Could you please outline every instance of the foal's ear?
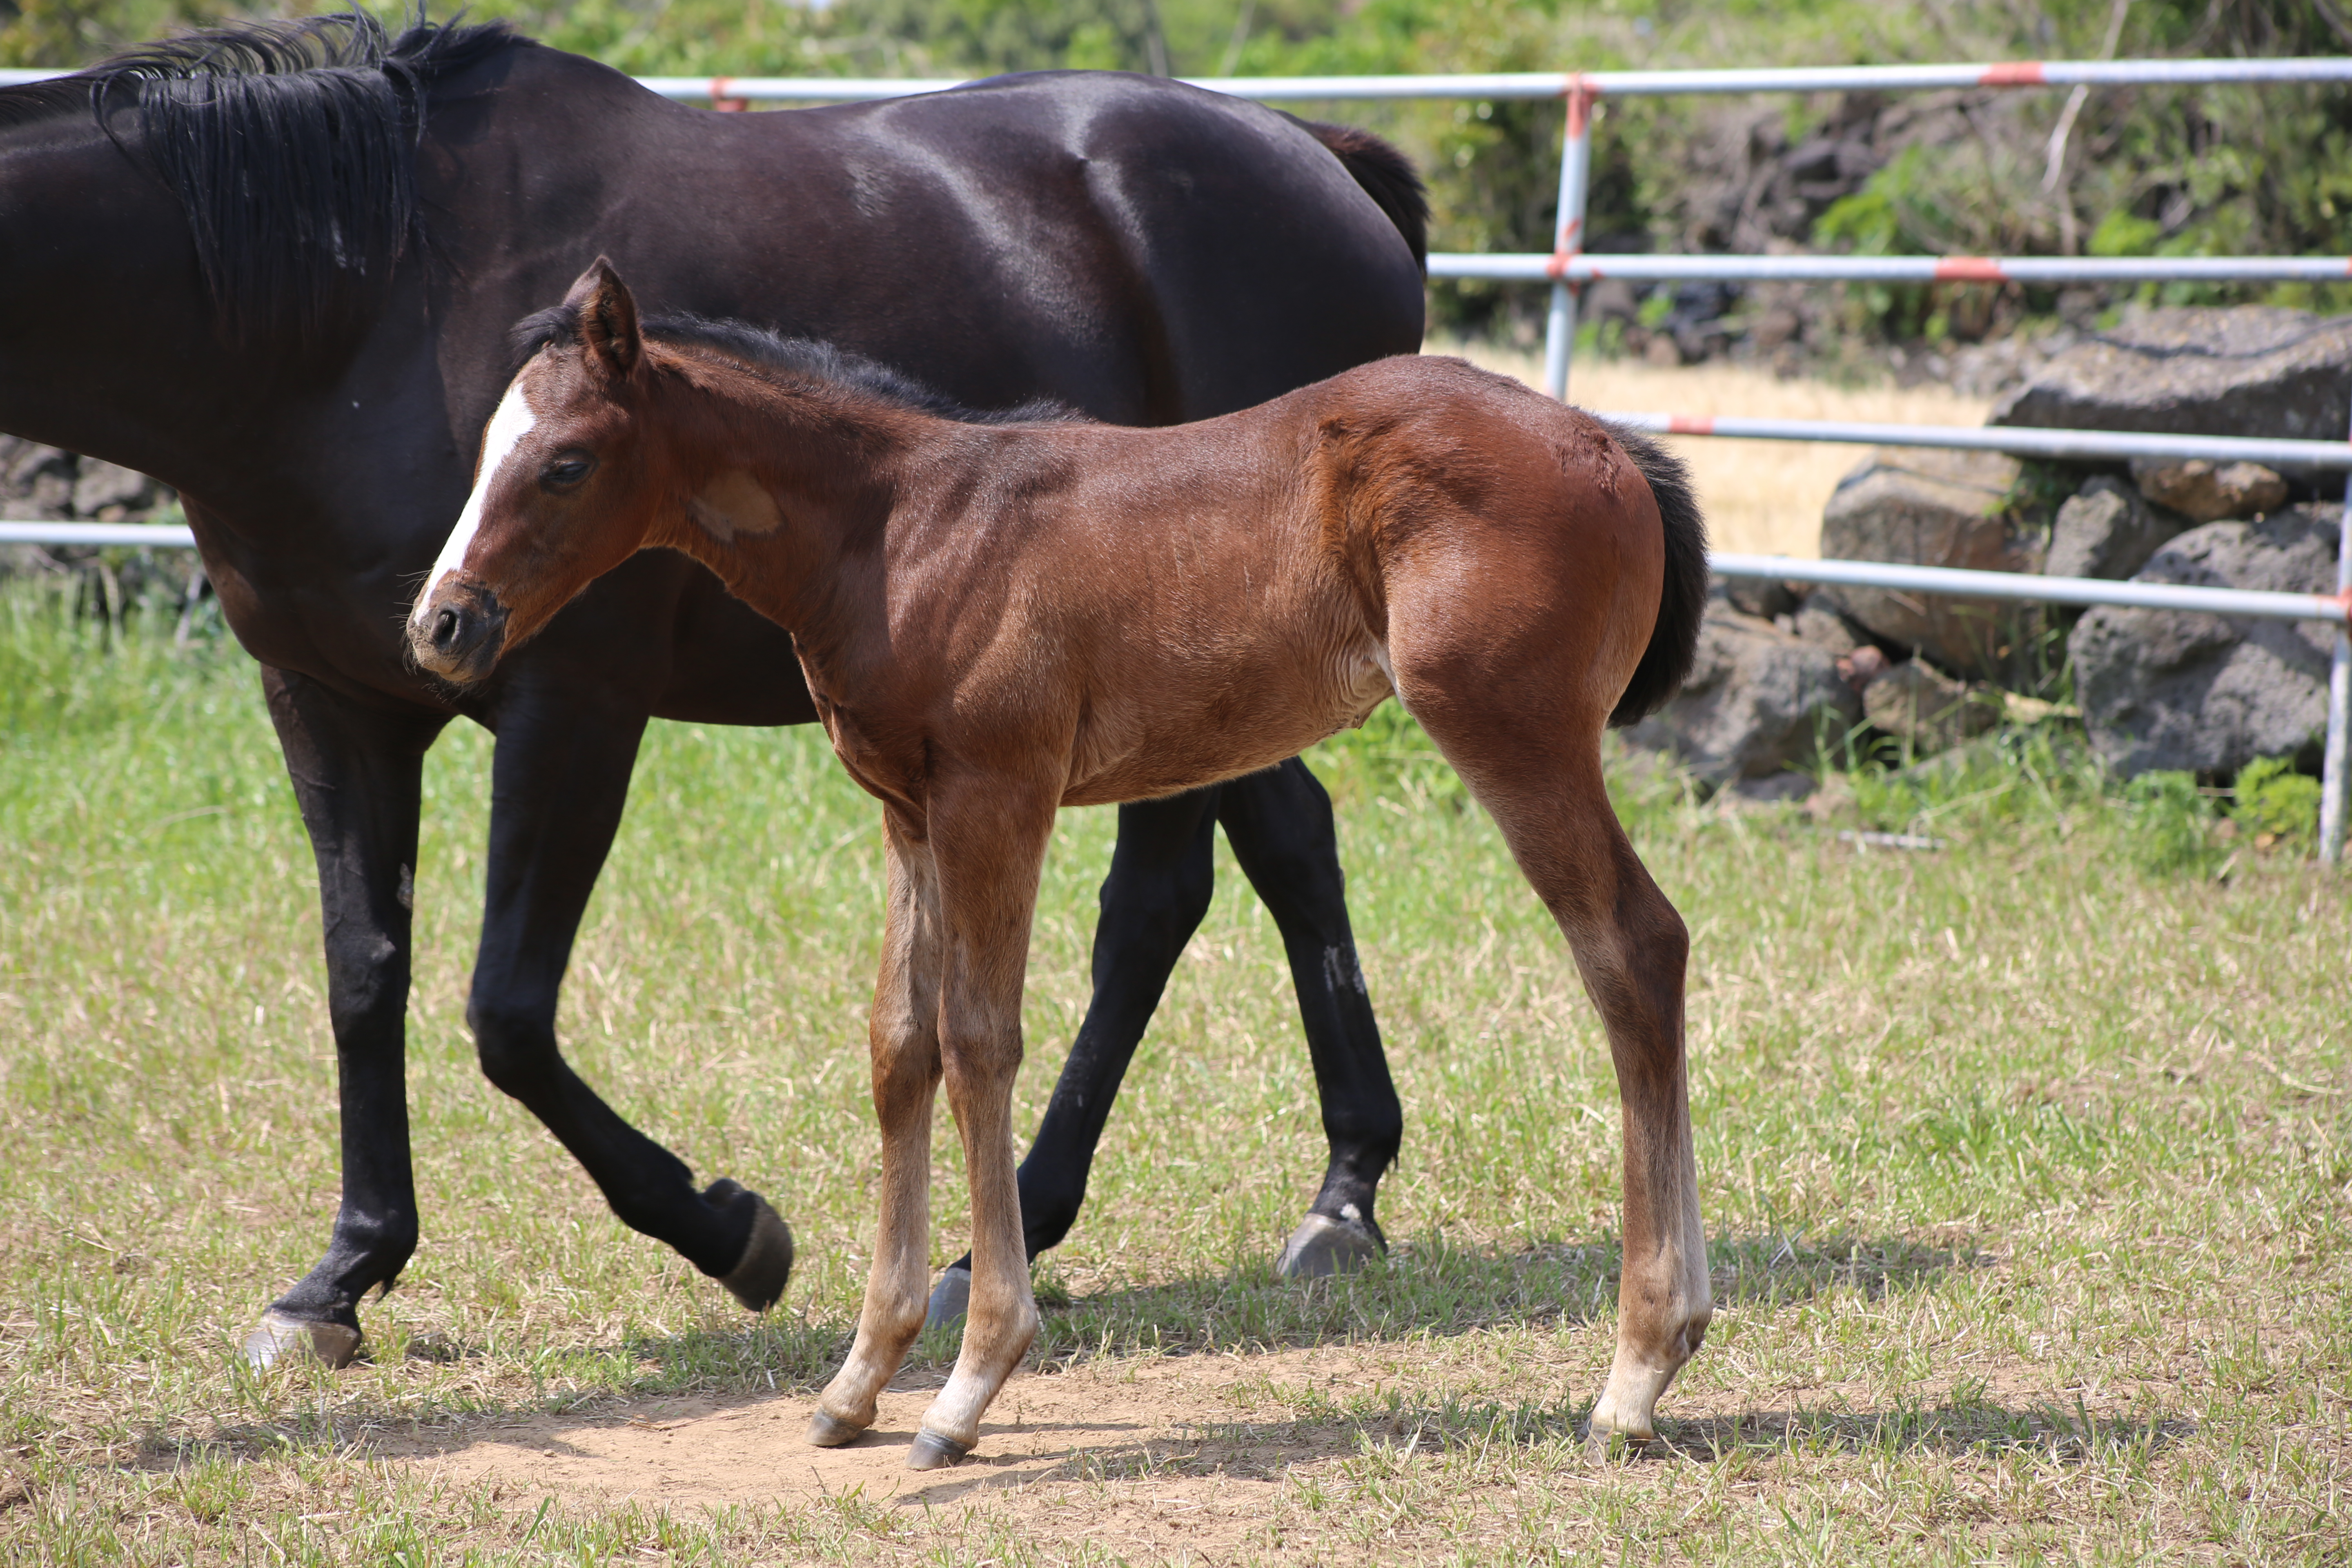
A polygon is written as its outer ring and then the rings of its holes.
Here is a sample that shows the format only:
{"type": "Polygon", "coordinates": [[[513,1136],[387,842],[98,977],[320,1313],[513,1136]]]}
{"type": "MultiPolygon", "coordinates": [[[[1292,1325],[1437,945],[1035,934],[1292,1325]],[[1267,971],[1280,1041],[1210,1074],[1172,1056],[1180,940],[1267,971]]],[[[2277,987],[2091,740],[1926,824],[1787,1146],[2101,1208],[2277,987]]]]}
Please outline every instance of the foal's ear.
{"type": "Polygon", "coordinates": [[[580,333],[590,353],[614,376],[626,377],[641,359],[642,348],[637,310],[632,295],[606,258],[600,255],[566,294],[565,304],[577,310],[580,333]]]}

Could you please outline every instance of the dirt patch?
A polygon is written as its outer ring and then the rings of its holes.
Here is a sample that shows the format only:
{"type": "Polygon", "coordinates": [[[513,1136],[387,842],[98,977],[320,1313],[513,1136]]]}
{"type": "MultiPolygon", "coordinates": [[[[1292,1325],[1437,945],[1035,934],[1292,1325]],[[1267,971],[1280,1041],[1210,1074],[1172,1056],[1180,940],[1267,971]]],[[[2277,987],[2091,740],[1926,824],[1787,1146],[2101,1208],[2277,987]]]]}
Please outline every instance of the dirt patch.
{"type": "Polygon", "coordinates": [[[1378,1375],[1351,1354],[1307,1352],[1256,1357],[1169,1357],[1016,1375],[995,1402],[972,1456],[947,1472],[915,1473],[904,1468],[907,1450],[941,1377],[903,1376],[883,1396],[877,1426],[850,1447],[828,1450],[809,1446],[803,1436],[817,1400],[814,1392],[738,1399],[656,1399],[591,1417],[568,1415],[426,1432],[381,1442],[373,1454],[429,1479],[470,1485],[489,1481],[519,1503],[542,1499],[697,1508],[742,1503],[791,1506],[860,1490],[866,1502],[919,1508],[966,1502],[1052,1480],[1096,1482],[1149,1479],[1166,1486],[1276,1480],[1288,1468],[1346,1451],[1344,1429],[1297,1422],[1274,1396],[1277,1383],[1314,1383],[1339,1395],[1378,1375]]]}

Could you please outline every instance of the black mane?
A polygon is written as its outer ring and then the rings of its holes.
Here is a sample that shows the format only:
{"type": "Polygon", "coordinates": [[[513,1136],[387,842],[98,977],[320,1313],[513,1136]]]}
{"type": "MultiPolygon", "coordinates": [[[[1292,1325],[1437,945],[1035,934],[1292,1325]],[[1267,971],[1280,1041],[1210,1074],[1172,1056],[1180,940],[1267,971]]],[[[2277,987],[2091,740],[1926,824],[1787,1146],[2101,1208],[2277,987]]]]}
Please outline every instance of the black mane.
{"type": "MultiPolygon", "coordinates": [[[[730,357],[766,379],[815,381],[855,390],[897,405],[957,422],[982,425],[1081,422],[1088,416],[1055,399],[1039,398],[1001,410],[975,410],[887,365],[823,341],[788,337],[745,322],[677,313],[645,318],[640,328],[646,339],[662,343],[709,349],[730,357]]],[[[579,340],[579,308],[560,304],[526,318],[515,327],[510,338],[514,371],[546,346],[575,344],[579,340]]]]}
{"type": "Polygon", "coordinates": [[[209,29],[131,50],[78,74],[0,92],[0,125],[49,117],[76,103],[87,108],[110,137],[159,176],[181,202],[194,231],[201,268],[228,336],[241,341],[287,327],[314,338],[379,304],[398,260],[426,241],[415,192],[414,149],[423,134],[427,91],[439,78],[508,48],[534,47],[501,22],[467,27],[419,22],[393,38],[373,17],[357,13],[209,29]],[[136,133],[128,139],[118,131],[118,117],[129,114],[136,133]]]}

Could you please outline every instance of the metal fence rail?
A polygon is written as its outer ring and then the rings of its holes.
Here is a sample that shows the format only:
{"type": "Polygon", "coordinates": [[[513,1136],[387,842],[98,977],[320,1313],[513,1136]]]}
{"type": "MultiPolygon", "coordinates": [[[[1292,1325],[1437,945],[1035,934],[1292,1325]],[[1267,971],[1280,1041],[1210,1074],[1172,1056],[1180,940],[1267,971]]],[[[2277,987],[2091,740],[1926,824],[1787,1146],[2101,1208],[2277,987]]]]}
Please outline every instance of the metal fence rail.
{"type": "MultiPolygon", "coordinates": [[[[2352,57],[2263,59],[2020,61],[1940,65],[1370,77],[1185,79],[1194,86],[1265,101],[1440,99],[1565,100],[1555,249],[1549,254],[1431,255],[1431,277],[1549,283],[1544,381],[1553,395],[1565,398],[1581,286],[1595,279],[1958,282],[2330,281],[2352,280],[2352,257],[2115,258],[1931,257],[1593,255],[1581,249],[1593,108],[1607,96],[2352,82],[2352,57]]],[[[2322,858],[2341,859],[2352,749],[2352,634],[2344,612],[2352,600],[2352,505],[2347,505],[2339,546],[2338,594],[2334,598],[1967,573],[1894,565],[1727,555],[1715,557],[1717,573],[2063,603],[2203,609],[2217,592],[2236,605],[2275,604],[2214,613],[2333,621],[2338,627],[2332,668],[2322,812],[2322,858]]],[[[2352,443],[2257,440],[2228,437],[1629,415],[1612,417],[1675,434],[1959,447],[2059,458],[2200,457],[2330,469],[2352,468],[2352,443]]],[[[874,100],[943,90],[962,84],[951,79],[746,77],[641,77],[640,84],[671,100],[743,109],[751,101],[818,103],[874,100]]],[[[122,524],[0,524],[0,542],[192,544],[188,531],[122,524]]],[[[0,69],[0,87],[60,77],[68,72],[0,69]]]]}
{"type": "Polygon", "coordinates": [[[2242,618],[2345,623],[2352,613],[2352,599],[2342,594],[2327,595],[1946,568],[1715,552],[1708,562],[1716,576],[1830,585],[1858,585],[1924,593],[1955,598],[2095,606],[2107,605],[2208,614],[2242,618]]]}
{"type": "Polygon", "coordinates": [[[1990,451],[2048,460],[2120,461],[2147,458],[2200,458],[2219,463],[2251,462],[2275,468],[2327,470],[2352,469],[2352,442],[2142,433],[2027,426],[1929,426],[1638,412],[1595,411],[1604,419],[1653,434],[1990,451]]]}
{"type": "Polygon", "coordinates": [[[192,529],[184,525],[136,524],[63,521],[0,521],[0,545],[17,544],[86,546],[125,546],[143,548],[194,548],[195,542],[192,529]]]}

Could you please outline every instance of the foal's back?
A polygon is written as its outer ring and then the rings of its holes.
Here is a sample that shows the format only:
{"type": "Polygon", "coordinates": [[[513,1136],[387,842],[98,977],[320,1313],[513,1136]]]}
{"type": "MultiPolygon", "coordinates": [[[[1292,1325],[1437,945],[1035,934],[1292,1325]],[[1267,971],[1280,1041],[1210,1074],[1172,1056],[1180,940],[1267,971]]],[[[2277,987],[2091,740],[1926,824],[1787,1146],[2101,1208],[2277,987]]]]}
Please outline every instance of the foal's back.
{"type": "Polygon", "coordinates": [[[1066,731],[1071,767],[1065,805],[1094,804],[1160,795],[1269,765],[1367,716],[1397,686],[1411,707],[1421,666],[1468,637],[1506,650],[1531,641],[1571,648],[1590,672],[1561,693],[1572,708],[1604,718],[1648,640],[1663,566],[1663,528],[1645,480],[1603,425],[1514,382],[1450,358],[1401,356],[1363,366],[1246,411],[1173,428],[1143,431],[1078,424],[956,433],[940,459],[909,476],[894,646],[920,620],[944,680],[965,710],[982,689],[998,704],[983,723],[1035,738],[1066,731]]]}

